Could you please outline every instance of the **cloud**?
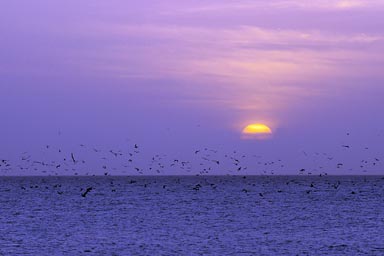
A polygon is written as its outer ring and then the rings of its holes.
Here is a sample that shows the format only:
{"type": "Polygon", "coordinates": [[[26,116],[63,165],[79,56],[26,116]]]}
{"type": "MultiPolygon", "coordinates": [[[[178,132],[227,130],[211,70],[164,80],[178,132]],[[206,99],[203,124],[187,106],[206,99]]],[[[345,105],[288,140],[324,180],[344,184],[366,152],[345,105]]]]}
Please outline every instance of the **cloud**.
{"type": "Polygon", "coordinates": [[[267,79],[271,81],[279,81],[281,77],[292,79],[300,73],[302,77],[324,76],[334,73],[335,66],[339,65],[338,60],[346,56],[359,56],[370,55],[359,49],[381,43],[384,38],[379,35],[351,34],[342,35],[315,31],[275,30],[247,26],[231,29],[216,29],[182,26],[158,26],[154,25],[132,26],[123,25],[105,28],[102,34],[121,39],[119,43],[112,45],[110,49],[99,53],[102,58],[111,60],[107,68],[111,70],[121,71],[123,76],[126,69],[126,76],[133,75],[140,76],[140,70],[150,76],[198,77],[204,79],[233,79],[245,84],[248,79],[254,80],[267,79]],[[137,63],[133,66],[123,64],[131,62],[137,63]]]}
{"type": "Polygon", "coordinates": [[[282,0],[260,1],[252,1],[246,0],[244,1],[213,1],[201,2],[197,4],[193,1],[183,1],[183,4],[174,3],[170,1],[165,1],[165,6],[169,7],[161,10],[161,14],[165,14],[172,15],[179,12],[184,13],[220,13],[226,12],[227,13],[232,13],[240,11],[258,10],[277,11],[281,9],[290,9],[315,10],[319,11],[328,10],[341,11],[349,9],[362,9],[382,7],[384,6],[384,2],[381,0],[364,1],[360,0],[314,0],[310,1],[294,0],[282,0]],[[174,8],[171,7],[171,2],[173,3],[174,8]]]}
{"type": "MultiPolygon", "coordinates": [[[[96,71],[126,79],[137,78],[170,79],[177,80],[193,101],[238,111],[248,116],[252,113],[261,117],[270,118],[287,110],[291,103],[301,99],[325,94],[334,89],[335,83],[329,81],[354,76],[365,76],[369,73],[377,75],[382,71],[369,65],[374,59],[380,63],[382,59],[373,52],[364,49],[382,44],[383,39],[382,35],[356,34],[338,34],[321,31],[283,30],[268,29],[252,26],[217,29],[193,26],[144,24],[139,26],[130,25],[98,26],[96,33],[108,38],[114,38],[114,44],[109,45],[101,51],[91,53],[93,60],[92,67],[96,71]],[[368,65],[362,67],[362,63],[368,65]]],[[[337,86],[347,86],[342,84],[337,86]]]]}
{"type": "MultiPolygon", "coordinates": [[[[341,19],[333,10],[378,8],[382,6],[382,1],[330,1],[325,0],[301,1],[286,1],[282,0],[266,1],[175,1],[165,0],[160,2],[152,1],[145,4],[137,2],[124,5],[124,1],[114,1],[110,5],[97,0],[77,10],[72,3],[67,8],[76,10],[75,23],[68,18],[64,22],[58,18],[59,30],[56,23],[47,23],[44,19],[35,20],[34,27],[27,26],[28,30],[43,31],[44,37],[29,44],[26,53],[40,51],[33,57],[34,63],[43,63],[43,67],[33,65],[44,73],[51,62],[62,64],[63,68],[56,68],[55,71],[62,72],[69,69],[96,76],[102,75],[126,80],[145,79],[177,81],[183,92],[185,102],[195,102],[233,110],[240,112],[251,112],[266,116],[285,111],[292,102],[334,90],[335,83],[338,79],[381,76],[383,35],[380,31],[363,33],[354,31],[354,27],[361,25],[362,21],[350,23],[348,19],[341,19]],[[329,13],[333,13],[332,26],[312,26],[308,28],[303,25],[312,21],[301,17],[296,22],[279,28],[283,21],[280,16],[293,20],[297,11],[308,14],[311,20],[327,19],[329,13]],[[347,33],[343,27],[333,30],[332,27],[337,27],[339,19],[350,28],[347,33]],[[55,44],[37,48],[47,42],[52,42],[53,37],[55,44]],[[54,56],[53,61],[44,61],[44,56],[54,56]],[[247,20],[242,20],[243,13],[251,13],[247,20]],[[270,14],[269,21],[264,22],[264,13],[270,14]],[[86,16],[80,15],[83,8],[87,8],[86,16]],[[315,16],[310,16],[317,11],[321,12],[315,16]]],[[[336,87],[348,87],[348,83],[341,83],[336,87]]],[[[58,8],[51,12],[63,15],[58,8]]],[[[369,27],[370,23],[364,23],[364,27],[369,27]]],[[[15,34],[22,35],[22,30],[15,34]]]]}

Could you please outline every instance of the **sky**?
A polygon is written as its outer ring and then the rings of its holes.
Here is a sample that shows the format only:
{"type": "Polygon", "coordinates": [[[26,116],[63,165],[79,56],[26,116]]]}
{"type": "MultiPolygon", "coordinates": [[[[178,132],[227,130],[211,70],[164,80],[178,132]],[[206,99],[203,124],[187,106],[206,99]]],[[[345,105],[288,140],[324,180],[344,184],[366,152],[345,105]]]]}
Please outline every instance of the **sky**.
{"type": "Polygon", "coordinates": [[[88,1],[4,0],[0,5],[0,158],[13,162],[12,168],[0,167],[0,175],[41,174],[40,168],[21,169],[23,154],[37,161],[62,161],[61,153],[73,152],[87,160],[87,164],[81,166],[76,162],[65,170],[58,168],[44,173],[61,175],[80,174],[103,174],[105,170],[114,175],[134,173],[137,165],[144,174],[186,174],[185,169],[167,166],[158,172],[147,168],[155,155],[164,155],[162,162],[170,163],[176,159],[185,159],[191,166],[187,174],[205,173],[201,170],[209,168],[209,174],[299,174],[302,169],[313,174],[384,174],[384,120],[382,112],[384,108],[384,29],[384,0],[315,0],[309,1],[289,0],[252,1],[206,0],[88,1]],[[141,148],[135,163],[123,169],[124,155],[118,161],[112,153],[102,161],[114,167],[103,168],[95,147],[107,154],[111,150],[127,153],[135,150],[135,143],[141,148]],[[261,123],[271,127],[272,135],[264,139],[244,137],[241,130],[250,123],[261,123]],[[243,157],[243,169],[239,171],[232,158],[243,157]],[[213,160],[222,162],[216,166],[213,160]]]}

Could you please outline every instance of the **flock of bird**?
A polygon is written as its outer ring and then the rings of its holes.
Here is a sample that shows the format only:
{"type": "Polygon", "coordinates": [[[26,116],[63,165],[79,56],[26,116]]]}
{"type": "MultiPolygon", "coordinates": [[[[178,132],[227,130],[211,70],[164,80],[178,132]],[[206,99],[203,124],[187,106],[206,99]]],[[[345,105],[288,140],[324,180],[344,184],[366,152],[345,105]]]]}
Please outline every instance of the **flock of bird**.
{"type": "MultiPolygon", "coordinates": [[[[243,154],[235,150],[229,153],[223,153],[216,149],[204,148],[192,150],[190,159],[182,159],[169,156],[165,154],[155,154],[148,159],[148,154],[144,154],[147,159],[142,156],[141,146],[137,144],[129,145],[126,151],[119,149],[102,149],[80,143],[74,151],[67,151],[62,148],[47,144],[42,155],[46,156],[36,160],[29,152],[23,152],[17,160],[0,159],[0,176],[18,175],[69,176],[75,175],[88,176],[117,174],[122,175],[167,175],[171,170],[171,174],[208,175],[226,174],[245,175],[248,168],[253,171],[258,170],[265,175],[273,175],[286,169],[286,165],[282,159],[272,160],[266,160],[260,155],[251,155],[243,154]]],[[[314,168],[301,168],[296,172],[300,175],[306,174],[310,175],[315,174],[321,176],[328,174],[324,171],[332,168],[349,170],[343,162],[339,161],[330,154],[317,152],[310,154],[302,150],[304,158],[320,159],[321,164],[314,168]]],[[[362,172],[366,172],[371,168],[381,166],[381,160],[377,155],[368,159],[361,159],[359,167],[362,172]]],[[[341,144],[341,149],[351,150],[352,145],[341,144]]],[[[91,191],[93,187],[88,187],[82,194],[83,198],[91,191]]],[[[199,190],[201,186],[195,186],[193,190],[199,190]]],[[[367,146],[363,150],[370,150],[367,146]]]]}
{"type": "MultiPolygon", "coordinates": [[[[91,175],[91,172],[83,171],[87,169],[97,170],[102,170],[104,175],[109,175],[116,172],[125,174],[135,172],[140,175],[161,174],[167,174],[167,170],[173,169],[188,173],[192,173],[195,163],[199,168],[198,175],[208,174],[219,167],[225,161],[232,166],[228,168],[238,172],[246,170],[247,166],[242,165],[242,159],[246,158],[245,154],[240,155],[237,151],[224,155],[224,159],[221,160],[217,150],[205,148],[193,151],[194,156],[193,161],[173,158],[169,158],[166,154],[156,154],[145,160],[140,155],[141,151],[138,144],[134,144],[131,149],[126,152],[122,150],[104,150],[79,144],[80,152],[77,148],[77,153],[73,152],[66,152],[62,149],[50,145],[46,145],[45,150],[50,153],[50,159],[35,159],[27,152],[23,152],[16,163],[10,160],[1,159],[0,166],[0,170],[3,175],[12,175],[17,169],[17,174],[27,175],[33,172],[39,172],[43,175],[91,175]],[[89,161],[91,166],[86,166],[89,161]],[[100,166],[95,166],[98,162],[100,166]]],[[[265,162],[264,165],[270,165],[275,162],[265,162]]],[[[263,164],[259,160],[257,164],[263,164]]],[[[254,155],[252,157],[258,158],[258,156],[254,155]]]]}
{"type": "MultiPolygon", "coordinates": [[[[204,148],[194,150],[188,159],[177,158],[163,154],[155,154],[151,156],[142,153],[141,146],[133,144],[125,150],[117,149],[101,149],[83,144],[79,144],[77,148],[72,151],[66,151],[62,148],[50,145],[46,145],[38,160],[27,152],[23,152],[17,160],[0,159],[0,175],[79,175],[108,175],[113,174],[128,175],[132,174],[145,175],[189,174],[204,175],[231,174],[245,174],[248,168],[252,173],[260,171],[256,174],[272,175],[282,173],[288,169],[287,164],[281,159],[269,160],[260,155],[249,155],[235,151],[223,153],[216,149],[204,148]]],[[[309,168],[301,168],[297,170],[297,174],[312,174],[327,175],[327,171],[339,170],[353,171],[331,154],[317,152],[310,154],[305,151],[302,151],[304,157],[314,162],[313,167],[309,168]]],[[[371,168],[378,167],[381,163],[379,156],[374,156],[369,158],[360,160],[358,168],[362,172],[366,172],[371,168]]],[[[351,150],[352,146],[343,144],[340,147],[345,150],[351,150]]],[[[363,149],[368,150],[368,146],[363,149]]]]}
{"type": "MultiPolygon", "coordinates": [[[[131,174],[135,172],[140,175],[146,175],[161,174],[166,175],[168,170],[176,170],[182,173],[202,175],[217,174],[217,170],[222,174],[240,174],[248,169],[250,162],[252,170],[261,170],[261,174],[273,175],[277,171],[285,170],[285,165],[281,159],[273,160],[262,160],[262,156],[241,154],[235,151],[221,155],[218,150],[206,148],[194,150],[192,159],[187,160],[171,158],[164,154],[156,154],[150,157],[149,161],[140,157],[141,150],[138,144],[133,144],[132,149],[127,152],[120,150],[103,150],[92,147],[90,148],[83,144],[78,145],[83,151],[77,154],[73,152],[65,152],[62,149],[47,145],[46,150],[59,155],[49,154],[54,159],[42,160],[35,159],[27,152],[23,152],[20,157],[18,162],[15,163],[10,160],[0,159],[0,174],[5,175],[13,175],[16,169],[19,175],[27,175],[31,172],[41,172],[41,175],[89,175],[96,172],[84,171],[88,169],[97,170],[102,170],[102,175],[108,175],[114,173],[131,174]],[[86,160],[88,157],[92,157],[90,161],[86,160]],[[248,158],[252,158],[251,163],[248,158]],[[88,166],[87,162],[92,162],[88,166]],[[99,162],[99,167],[95,166],[99,162]]],[[[320,153],[316,152],[310,156],[303,150],[303,155],[307,158],[319,159],[323,163],[331,162],[334,169],[342,169],[345,165],[334,157],[326,153],[320,153]]],[[[381,164],[378,155],[370,159],[361,159],[359,167],[364,173],[370,168],[381,164]]],[[[333,168],[328,166],[320,165],[310,170],[307,168],[302,168],[298,170],[298,174],[312,174],[317,170],[316,174],[324,175],[328,174],[322,170],[333,168]]],[[[342,145],[343,148],[350,149],[350,145],[342,145]]]]}

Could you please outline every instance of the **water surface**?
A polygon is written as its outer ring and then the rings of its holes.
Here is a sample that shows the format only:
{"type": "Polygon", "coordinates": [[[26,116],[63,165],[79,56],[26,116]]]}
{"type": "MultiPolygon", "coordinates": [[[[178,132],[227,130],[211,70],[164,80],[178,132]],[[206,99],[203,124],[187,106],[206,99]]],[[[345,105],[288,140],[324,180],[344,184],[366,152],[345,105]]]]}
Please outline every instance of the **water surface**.
{"type": "Polygon", "coordinates": [[[321,177],[303,176],[211,176],[188,177],[184,176],[160,177],[149,176],[107,177],[0,177],[0,255],[323,255],[384,255],[384,178],[377,176],[325,176],[321,177]],[[88,187],[90,192],[84,194],[88,187]]]}

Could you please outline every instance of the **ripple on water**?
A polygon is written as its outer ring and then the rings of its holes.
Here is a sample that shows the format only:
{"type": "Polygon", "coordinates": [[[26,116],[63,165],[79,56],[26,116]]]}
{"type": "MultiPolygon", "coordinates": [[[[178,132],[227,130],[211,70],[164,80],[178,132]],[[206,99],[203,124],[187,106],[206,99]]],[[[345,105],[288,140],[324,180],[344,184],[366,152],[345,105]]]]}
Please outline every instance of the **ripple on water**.
{"type": "Polygon", "coordinates": [[[384,181],[381,177],[367,177],[351,176],[339,177],[257,176],[238,177],[228,176],[195,177],[0,177],[0,255],[207,255],[317,255],[321,254],[338,255],[383,255],[384,219],[384,181]],[[82,195],[89,187],[93,188],[83,197],[82,195]]]}

